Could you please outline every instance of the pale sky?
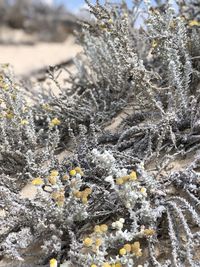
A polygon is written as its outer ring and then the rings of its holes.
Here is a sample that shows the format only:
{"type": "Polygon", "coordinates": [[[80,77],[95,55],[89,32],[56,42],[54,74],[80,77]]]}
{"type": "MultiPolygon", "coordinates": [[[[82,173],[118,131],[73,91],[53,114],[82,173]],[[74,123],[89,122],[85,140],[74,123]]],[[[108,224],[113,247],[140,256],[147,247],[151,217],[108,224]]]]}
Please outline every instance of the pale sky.
{"type": "MultiPolygon", "coordinates": [[[[69,10],[73,11],[77,11],[80,7],[84,6],[85,2],[84,0],[45,0],[48,1],[52,1],[56,4],[64,4],[69,10]]],[[[126,0],[127,4],[131,6],[132,0],[126,0]]],[[[110,0],[110,1],[115,3],[120,2],[122,1],[120,0],[110,0]]],[[[175,9],[177,8],[175,2],[175,0],[172,0],[174,4],[175,9]]],[[[95,3],[97,1],[95,0],[90,0],[91,3],[95,3]]],[[[100,0],[100,3],[104,3],[106,1],[104,0],[100,0]]],[[[151,0],[151,3],[154,4],[155,4],[155,0],[151,0]]]]}
{"type": "MultiPolygon", "coordinates": [[[[54,3],[58,4],[62,3],[63,4],[70,10],[76,11],[82,6],[86,3],[85,2],[84,0],[54,0],[54,3]]],[[[91,3],[95,3],[97,1],[93,0],[90,0],[91,3]]],[[[112,2],[120,2],[120,0],[115,0],[112,2]]],[[[127,0],[127,3],[131,3],[131,0],[127,0]]],[[[104,3],[104,0],[100,0],[101,3],[104,3]]]]}

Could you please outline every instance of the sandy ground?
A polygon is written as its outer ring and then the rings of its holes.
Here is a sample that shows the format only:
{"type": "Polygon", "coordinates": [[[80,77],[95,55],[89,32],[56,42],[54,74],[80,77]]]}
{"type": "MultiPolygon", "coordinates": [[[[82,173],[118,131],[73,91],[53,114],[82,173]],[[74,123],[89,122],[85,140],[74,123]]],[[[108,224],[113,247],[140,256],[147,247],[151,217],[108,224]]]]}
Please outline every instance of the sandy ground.
{"type": "Polygon", "coordinates": [[[17,45],[0,45],[0,63],[9,63],[14,67],[14,71],[16,75],[26,75],[33,71],[46,67],[50,65],[54,65],[64,61],[66,61],[74,57],[77,53],[81,51],[81,48],[75,42],[73,37],[69,36],[64,43],[38,43],[34,45],[19,44],[17,45]]]}

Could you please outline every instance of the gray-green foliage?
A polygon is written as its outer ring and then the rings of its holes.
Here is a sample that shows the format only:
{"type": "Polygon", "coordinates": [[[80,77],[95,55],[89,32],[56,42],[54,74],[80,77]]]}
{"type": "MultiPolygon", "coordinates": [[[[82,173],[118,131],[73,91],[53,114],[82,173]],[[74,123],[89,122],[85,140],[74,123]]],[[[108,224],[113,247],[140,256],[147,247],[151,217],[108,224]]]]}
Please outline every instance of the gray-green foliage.
{"type": "MultiPolygon", "coordinates": [[[[2,113],[0,129],[1,133],[1,159],[0,206],[7,214],[1,222],[1,227],[7,229],[0,237],[1,256],[14,258],[20,260],[26,256],[25,248],[40,244],[42,251],[39,258],[41,265],[53,256],[61,262],[65,260],[73,266],[90,266],[94,263],[99,267],[106,262],[113,264],[120,261],[123,266],[190,266],[199,267],[199,201],[199,81],[199,36],[200,26],[196,16],[188,18],[182,10],[177,15],[169,2],[152,9],[147,3],[143,11],[145,18],[141,30],[135,27],[136,19],[140,13],[140,1],[134,1],[134,8],[130,11],[125,3],[114,5],[101,6],[98,1],[94,6],[87,2],[94,17],[93,23],[83,22],[83,30],[79,38],[84,50],[83,55],[75,60],[78,72],[70,75],[71,89],[64,90],[58,98],[49,96],[47,101],[24,110],[24,101],[22,95],[17,94],[12,77],[4,72],[1,83],[2,113]],[[84,246],[83,241],[86,236],[96,237],[93,231],[94,226],[103,223],[108,225],[108,231],[99,237],[104,241],[97,252],[84,246]],[[38,193],[34,199],[20,199],[21,187],[39,175],[42,179],[43,184],[38,186],[38,193]],[[140,242],[142,252],[119,256],[119,250],[125,243],[140,242]],[[188,156],[188,163],[178,171],[168,168],[170,162],[177,162],[188,156]],[[77,192],[89,187],[91,192],[87,199],[76,198],[77,192]],[[74,176],[69,171],[78,166],[85,172],[74,176]],[[124,224],[116,230],[113,226],[121,218],[124,224]],[[52,179],[51,170],[58,170],[55,184],[52,179]],[[130,180],[129,173],[134,169],[138,178],[130,180]],[[58,157],[60,150],[64,150],[66,154],[63,160],[58,157]],[[144,229],[154,230],[149,236],[145,234],[144,229]],[[121,119],[116,128],[113,119],[121,119]],[[20,216],[15,215],[20,211],[20,216]]],[[[195,6],[191,0],[190,5],[195,6]]]]}

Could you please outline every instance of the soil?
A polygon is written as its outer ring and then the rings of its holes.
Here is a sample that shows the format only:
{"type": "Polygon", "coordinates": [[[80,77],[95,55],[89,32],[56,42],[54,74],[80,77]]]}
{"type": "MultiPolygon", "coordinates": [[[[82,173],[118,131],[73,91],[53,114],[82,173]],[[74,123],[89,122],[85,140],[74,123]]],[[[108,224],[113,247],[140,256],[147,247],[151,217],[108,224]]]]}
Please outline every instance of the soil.
{"type": "Polygon", "coordinates": [[[16,45],[10,44],[6,45],[0,44],[0,63],[8,63],[12,65],[14,69],[14,73],[18,76],[24,76],[28,74],[48,66],[58,64],[61,62],[69,60],[73,58],[77,53],[81,51],[80,45],[75,44],[75,40],[73,36],[69,36],[64,43],[36,43],[32,45],[24,44],[20,44],[16,45]]]}

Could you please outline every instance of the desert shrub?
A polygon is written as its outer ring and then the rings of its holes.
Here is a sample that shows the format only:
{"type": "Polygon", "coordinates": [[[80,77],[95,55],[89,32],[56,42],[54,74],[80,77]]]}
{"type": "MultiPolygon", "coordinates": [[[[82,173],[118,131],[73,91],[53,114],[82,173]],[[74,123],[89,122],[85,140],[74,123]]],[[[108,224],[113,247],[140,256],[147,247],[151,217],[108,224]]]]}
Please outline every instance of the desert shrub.
{"type": "MultiPolygon", "coordinates": [[[[122,266],[176,266],[199,266],[199,184],[199,47],[199,35],[200,23],[197,17],[190,14],[191,9],[175,11],[169,2],[152,7],[147,3],[143,9],[144,18],[140,29],[136,29],[137,20],[142,8],[139,1],[134,1],[133,9],[129,10],[125,3],[101,6],[98,1],[93,6],[86,0],[94,17],[93,23],[83,22],[83,30],[79,38],[85,52],[74,61],[78,71],[70,76],[71,88],[63,88],[60,96],[40,96],[39,103],[31,107],[27,107],[23,96],[16,87],[23,89],[21,84],[16,85],[12,76],[5,65],[1,75],[1,149],[0,168],[1,182],[0,206],[4,213],[3,219],[0,223],[3,232],[0,236],[1,257],[20,260],[27,259],[28,255],[37,255],[31,264],[45,265],[50,259],[50,266],[65,262],[63,266],[117,267],[122,266]],[[34,199],[21,198],[21,190],[24,185],[32,183],[38,190],[34,199]],[[177,170],[169,165],[187,158],[186,165],[177,170]],[[40,250],[34,254],[33,246],[39,246],[40,250]],[[59,157],[62,150],[64,157],[59,157]]],[[[51,69],[50,75],[58,87],[56,70],[51,69]]],[[[194,8],[196,4],[191,1],[190,5],[194,8]]]]}

